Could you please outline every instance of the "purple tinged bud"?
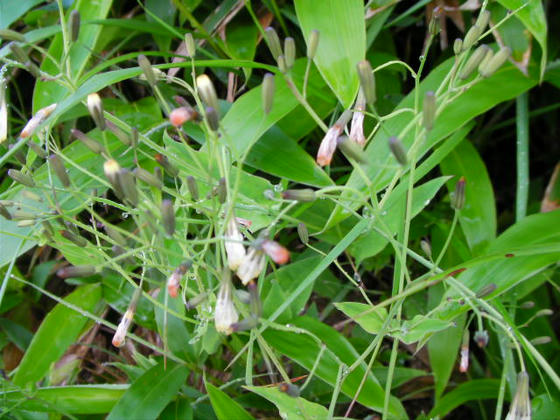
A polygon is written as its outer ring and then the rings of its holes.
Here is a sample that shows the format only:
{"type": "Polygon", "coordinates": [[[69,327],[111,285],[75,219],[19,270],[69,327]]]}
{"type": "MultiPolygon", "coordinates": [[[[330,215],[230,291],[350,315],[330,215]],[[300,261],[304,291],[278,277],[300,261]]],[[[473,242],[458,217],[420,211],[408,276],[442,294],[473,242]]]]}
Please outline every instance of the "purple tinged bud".
{"type": "Polygon", "coordinates": [[[163,186],[162,183],[161,179],[142,168],[138,167],[133,170],[133,173],[136,178],[140,180],[153,187],[161,190],[162,186],[163,186]]]}
{"type": "Polygon", "coordinates": [[[84,238],[78,235],[67,230],[61,230],[60,233],[64,238],[72,242],[76,245],[80,247],[86,247],[88,243],[88,241],[84,238]]]}
{"type": "Polygon", "coordinates": [[[142,70],[146,78],[146,79],[152,88],[156,85],[156,77],[152,68],[151,64],[145,55],[142,54],[138,56],[138,62],[139,66],[142,70]]]}
{"type": "Polygon", "coordinates": [[[30,174],[25,174],[20,171],[13,169],[9,169],[8,172],[8,176],[14,180],[15,181],[23,185],[31,188],[35,187],[35,183],[32,178],[30,174]]]}
{"type": "Polygon", "coordinates": [[[271,27],[267,27],[264,32],[264,37],[267,44],[271,52],[274,59],[277,60],[280,55],[282,55],[282,50],[280,40],[275,30],[271,27]]]}
{"type": "Polygon", "coordinates": [[[164,229],[168,237],[172,237],[175,231],[175,214],[172,201],[168,199],[163,199],[161,207],[161,211],[164,229]]]}
{"type": "Polygon", "coordinates": [[[70,185],[70,179],[68,175],[65,167],[61,159],[58,155],[52,154],[49,158],[49,163],[51,168],[61,182],[64,187],[68,188],[70,185]]]}
{"type": "Polygon", "coordinates": [[[399,164],[403,166],[407,165],[407,154],[403,144],[396,136],[391,136],[389,139],[389,147],[393,155],[399,164]]]}
{"type": "Polygon", "coordinates": [[[453,208],[457,210],[461,210],[464,206],[465,202],[465,197],[466,181],[464,176],[462,176],[457,183],[451,200],[451,204],[453,208]]]}
{"type": "Polygon", "coordinates": [[[300,222],[297,227],[298,237],[299,235],[300,240],[303,244],[307,244],[309,241],[309,235],[308,230],[305,224],[301,222],[300,222]]]}
{"type": "Polygon", "coordinates": [[[282,194],[282,198],[286,200],[292,200],[302,202],[313,202],[316,198],[316,194],[314,190],[310,189],[287,189],[282,194]]]}
{"type": "Polygon", "coordinates": [[[70,14],[69,19],[68,26],[70,37],[71,42],[76,42],[79,36],[80,30],[81,19],[80,14],[78,10],[73,10],[70,14]]]}
{"type": "Polygon", "coordinates": [[[86,146],[90,150],[95,154],[99,154],[106,153],[104,146],[95,140],[92,139],[85,134],[79,130],[75,129],[71,129],[71,134],[86,146]]]}
{"type": "Polygon", "coordinates": [[[497,288],[496,284],[492,283],[490,283],[482,288],[476,295],[477,298],[483,298],[488,296],[493,293],[496,289],[497,288]]]}
{"type": "Polygon", "coordinates": [[[92,265],[81,265],[77,266],[70,266],[62,268],[57,271],[57,276],[64,279],[72,277],[73,278],[89,277],[97,273],[97,268],[92,265]]]}
{"type": "Polygon", "coordinates": [[[187,187],[191,196],[191,199],[195,202],[199,200],[199,194],[198,185],[196,179],[192,176],[188,176],[187,179],[187,187]]]}
{"type": "Polygon", "coordinates": [[[372,69],[371,65],[368,60],[363,60],[357,64],[357,70],[360,82],[361,87],[365,97],[367,104],[372,105],[376,102],[376,89],[375,80],[372,69]]]}

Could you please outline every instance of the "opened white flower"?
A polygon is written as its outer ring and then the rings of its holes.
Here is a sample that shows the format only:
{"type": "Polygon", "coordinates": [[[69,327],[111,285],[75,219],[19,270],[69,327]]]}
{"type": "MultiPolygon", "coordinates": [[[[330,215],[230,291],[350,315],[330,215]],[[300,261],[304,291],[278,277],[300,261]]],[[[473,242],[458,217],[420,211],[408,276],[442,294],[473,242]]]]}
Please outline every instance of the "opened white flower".
{"type": "Polygon", "coordinates": [[[117,347],[121,347],[125,344],[126,335],[131,324],[134,316],[134,308],[129,308],[125,313],[117,328],[117,329],[113,337],[112,342],[113,346],[117,347]]]}
{"type": "Polygon", "coordinates": [[[226,235],[225,246],[229,268],[233,271],[237,270],[237,269],[246,255],[245,247],[242,243],[243,239],[243,235],[239,231],[235,217],[230,217],[226,227],[226,235]]]}
{"type": "Polygon", "coordinates": [[[258,249],[254,247],[250,247],[246,255],[243,259],[237,270],[237,275],[245,286],[252,280],[258,277],[264,268],[265,266],[265,255],[262,249],[258,249]]]}
{"type": "Polygon", "coordinates": [[[33,135],[40,124],[53,112],[57,105],[56,103],[48,106],[39,110],[28,122],[20,134],[20,138],[25,138],[29,137],[33,135]]]}
{"type": "Polygon", "coordinates": [[[232,325],[239,321],[239,316],[235,308],[233,300],[233,288],[228,275],[227,277],[223,279],[218,293],[215,310],[215,327],[218,332],[224,333],[229,335],[233,332],[232,325]]]}
{"type": "Polygon", "coordinates": [[[351,128],[349,138],[361,146],[364,146],[366,141],[363,130],[364,115],[363,111],[364,111],[366,107],[366,103],[365,98],[361,89],[360,90],[354,106],[355,110],[353,114],[351,124],[351,128]]]}
{"type": "Polygon", "coordinates": [[[529,377],[526,371],[523,371],[518,374],[517,385],[517,389],[512,403],[511,404],[510,409],[505,420],[531,420],[531,403],[529,393],[529,377]]]}

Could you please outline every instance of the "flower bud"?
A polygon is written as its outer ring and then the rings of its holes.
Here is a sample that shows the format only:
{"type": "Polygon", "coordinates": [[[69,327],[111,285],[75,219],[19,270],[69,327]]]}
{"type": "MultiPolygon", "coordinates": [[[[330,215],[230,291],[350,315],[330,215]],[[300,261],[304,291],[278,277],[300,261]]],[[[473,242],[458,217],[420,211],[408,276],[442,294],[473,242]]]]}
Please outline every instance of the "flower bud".
{"type": "Polygon", "coordinates": [[[264,254],[262,250],[253,246],[249,248],[249,249],[246,255],[243,259],[237,270],[237,275],[244,285],[246,285],[252,280],[258,277],[264,268],[265,266],[265,259],[264,254]]]}
{"type": "Polygon", "coordinates": [[[277,61],[278,67],[281,73],[287,73],[288,69],[285,58],[283,55],[279,55],[277,61]]]}
{"type": "Polygon", "coordinates": [[[49,162],[50,166],[54,172],[61,182],[64,187],[68,188],[70,185],[70,179],[68,175],[65,167],[62,161],[58,155],[52,154],[49,158],[49,162]]]}
{"type": "Polygon", "coordinates": [[[0,29],[0,39],[2,39],[8,41],[26,42],[26,41],[25,37],[21,34],[19,32],[8,29],[0,29]]]}
{"type": "Polygon", "coordinates": [[[552,340],[550,336],[541,336],[530,340],[530,342],[534,345],[542,345],[550,343],[552,340]]]}
{"type": "Polygon", "coordinates": [[[456,185],[455,190],[451,199],[451,204],[453,208],[457,210],[461,210],[464,206],[465,202],[465,193],[466,181],[463,175],[459,180],[456,185]]]}
{"type": "Polygon", "coordinates": [[[219,199],[220,204],[224,204],[227,200],[227,188],[226,179],[223,177],[219,179],[219,183],[217,189],[218,201],[219,199]]]}
{"type": "Polygon", "coordinates": [[[28,122],[20,134],[20,137],[23,138],[31,137],[39,126],[56,108],[57,104],[52,104],[48,106],[39,110],[28,122]]]}
{"type": "Polygon", "coordinates": [[[218,332],[227,334],[228,335],[233,332],[232,325],[238,322],[239,316],[233,302],[233,287],[231,283],[230,277],[229,272],[223,276],[217,298],[215,309],[215,327],[218,332]]]}
{"type": "Polygon", "coordinates": [[[468,328],[464,333],[460,353],[461,358],[460,359],[460,364],[459,368],[460,372],[464,373],[468,370],[469,364],[469,340],[470,334],[468,328]]]}
{"type": "Polygon", "coordinates": [[[307,50],[307,57],[309,60],[313,60],[315,56],[318,47],[319,39],[319,34],[320,34],[318,30],[312,30],[310,34],[308,39],[307,50]]]}
{"type": "Polygon", "coordinates": [[[525,309],[530,309],[534,307],[535,306],[535,302],[533,301],[526,301],[520,305],[520,308],[525,309]]]}
{"type": "Polygon", "coordinates": [[[251,314],[251,318],[258,319],[262,316],[262,303],[259,294],[259,289],[257,285],[254,281],[250,281],[247,287],[250,295],[249,303],[251,314]]]}
{"type": "Polygon", "coordinates": [[[478,39],[482,32],[481,28],[475,24],[468,30],[463,42],[462,49],[464,51],[470,49],[478,40],[478,39]]]}
{"type": "Polygon", "coordinates": [[[87,107],[90,114],[96,125],[100,131],[104,131],[106,127],[106,122],[104,117],[103,106],[101,99],[97,93],[93,93],[88,95],[87,100],[87,107]]]}
{"type": "Polygon", "coordinates": [[[189,32],[185,34],[185,44],[187,56],[190,58],[194,57],[196,53],[196,47],[194,39],[192,33],[189,32]]]}
{"type": "Polygon", "coordinates": [[[497,287],[496,284],[492,283],[491,283],[487,285],[481,288],[481,289],[476,295],[477,298],[483,298],[488,296],[495,291],[497,287]]]}
{"type": "Polygon", "coordinates": [[[231,216],[226,226],[225,239],[224,245],[226,251],[228,266],[233,271],[237,270],[246,255],[246,251],[242,242],[243,240],[243,236],[239,230],[235,217],[231,216]]]}
{"type": "Polygon", "coordinates": [[[180,284],[181,276],[181,274],[175,270],[169,277],[167,281],[167,290],[170,297],[174,298],[178,296],[180,284]]]}
{"type": "Polygon", "coordinates": [[[70,35],[70,39],[72,42],[76,42],[79,36],[80,30],[80,25],[81,21],[80,14],[78,10],[74,9],[70,14],[69,18],[68,27],[68,31],[70,35]]]}
{"type": "Polygon", "coordinates": [[[478,67],[478,70],[481,75],[483,75],[484,70],[488,64],[492,59],[494,55],[494,52],[489,48],[486,54],[480,63],[478,67]]]}
{"type": "Polygon", "coordinates": [[[487,78],[491,76],[507,61],[511,54],[511,49],[508,47],[502,47],[483,67],[482,64],[479,70],[482,77],[487,78]]]}
{"type": "Polygon", "coordinates": [[[192,176],[188,176],[187,179],[187,187],[191,196],[191,198],[194,202],[198,201],[199,197],[199,193],[198,186],[196,179],[192,176]]]}
{"type": "Polygon", "coordinates": [[[80,247],[86,247],[89,242],[84,238],[80,236],[77,234],[73,233],[68,230],[61,230],[60,233],[64,238],[72,242],[76,245],[80,247]]]}
{"type": "Polygon", "coordinates": [[[161,190],[161,189],[163,185],[161,179],[140,167],[136,167],[133,171],[134,176],[138,179],[142,181],[151,186],[161,190]]]}
{"type": "Polygon", "coordinates": [[[432,257],[432,252],[431,245],[429,241],[425,239],[423,239],[420,241],[420,245],[422,250],[426,256],[431,259],[432,257]]]}
{"type": "Polygon", "coordinates": [[[125,313],[118,326],[113,337],[112,341],[112,345],[116,347],[121,347],[125,344],[126,336],[132,322],[134,315],[135,308],[129,308],[125,313]]]}
{"type": "Polygon", "coordinates": [[[205,110],[205,114],[207,122],[208,125],[211,130],[215,132],[218,131],[220,122],[219,121],[219,116],[215,108],[211,107],[207,107],[205,110]]]}
{"type": "Polygon", "coordinates": [[[434,37],[438,35],[441,30],[440,20],[439,19],[441,15],[441,13],[435,13],[435,8],[429,23],[428,26],[428,30],[430,34],[430,35],[435,36],[434,37]]]}
{"type": "Polygon", "coordinates": [[[190,107],[186,107],[182,107],[173,109],[170,114],[169,117],[170,122],[173,126],[178,127],[182,126],[185,122],[190,121],[196,118],[197,113],[190,107]]]}
{"type": "Polygon", "coordinates": [[[219,113],[219,107],[217,95],[213,84],[209,77],[205,73],[196,78],[196,84],[198,92],[204,104],[208,107],[212,107],[219,113]]]}
{"type": "Polygon", "coordinates": [[[399,164],[403,166],[407,164],[407,154],[403,144],[396,136],[391,136],[389,139],[389,147],[393,155],[399,164]]]}
{"type": "Polygon", "coordinates": [[[462,39],[458,38],[456,39],[455,40],[453,46],[453,51],[455,55],[459,55],[461,53],[462,49],[463,42],[462,39]]]}
{"type": "Polygon", "coordinates": [[[118,180],[118,173],[121,168],[117,161],[113,159],[108,159],[104,164],[104,171],[105,175],[109,181],[115,193],[119,197],[123,197],[123,193],[122,189],[118,180]]]}
{"type": "Polygon", "coordinates": [[[175,214],[172,201],[168,199],[163,199],[161,206],[161,211],[164,229],[168,237],[172,237],[174,233],[175,229],[175,214]]]}
{"type": "Polygon", "coordinates": [[[151,64],[145,55],[142,54],[138,56],[138,64],[139,66],[142,70],[146,78],[146,79],[152,88],[156,85],[157,81],[152,67],[151,64]]]}
{"type": "Polygon", "coordinates": [[[137,127],[133,127],[131,128],[130,143],[132,147],[136,147],[138,145],[139,133],[137,127]]]}
{"type": "Polygon", "coordinates": [[[365,97],[367,103],[371,106],[376,102],[376,89],[375,80],[372,69],[370,63],[366,60],[362,60],[357,65],[357,70],[360,82],[361,87],[365,97]]]}
{"type": "Polygon", "coordinates": [[[207,300],[208,296],[208,292],[203,292],[194,297],[186,302],[185,306],[187,310],[191,310],[195,308],[202,303],[207,300]]]}
{"type": "Polygon", "coordinates": [[[279,56],[282,55],[282,50],[280,40],[275,30],[271,27],[267,27],[265,30],[264,35],[265,40],[269,48],[274,59],[277,61],[279,56]]]}
{"type": "Polygon", "coordinates": [[[311,189],[289,189],[282,192],[282,198],[286,200],[292,200],[302,202],[310,202],[315,201],[316,197],[315,191],[311,189]]]}
{"type": "Polygon", "coordinates": [[[127,242],[125,237],[119,232],[110,225],[108,224],[104,226],[106,234],[113,240],[113,241],[121,246],[126,246],[127,242]]]}
{"type": "Polygon", "coordinates": [[[7,220],[12,220],[12,216],[5,206],[4,205],[0,203],[0,215],[6,219],[7,220]]]}
{"type": "Polygon", "coordinates": [[[78,266],[70,266],[62,268],[57,271],[57,276],[64,279],[69,278],[75,278],[88,277],[93,275],[97,273],[97,268],[92,265],[80,265],[78,266]]]}
{"type": "Polygon", "coordinates": [[[275,84],[274,75],[271,73],[266,73],[263,79],[262,88],[262,100],[264,113],[267,114],[271,111],[273,105],[275,89],[275,84]]]}
{"type": "Polygon", "coordinates": [[[319,148],[316,159],[317,163],[321,166],[329,165],[337,146],[337,142],[338,138],[346,126],[352,115],[351,111],[345,110],[341,115],[334,125],[329,128],[322,141],[319,148]]]}
{"type": "Polygon", "coordinates": [[[30,149],[34,151],[37,156],[43,159],[44,159],[47,157],[47,153],[37,144],[30,139],[29,139],[27,143],[27,145],[30,149]]]}
{"type": "Polygon", "coordinates": [[[337,144],[341,151],[348,157],[346,158],[352,159],[358,163],[362,164],[366,164],[368,162],[367,155],[359,144],[355,142],[350,140],[348,136],[340,136],[337,140],[337,144]]]}
{"type": "Polygon", "coordinates": [[[231,325],[232,332],[248,331],[253,329],[257,327],[258,325],[258,319],[252,316],[250,316],[242,320],[231,325]]]}
{"type": "Polygon", "coordinates": [[[272,240],[264,240],[261,246],[264,252],[276,263],[282,265],[287,263],[290,258],[290,254],[288,250],[277,242],[272,240]]]}
{"type": "Polygon", "coordinates": [[[529,393],[529,377],[526,371],[523,371],[518,374],[516,392],[513,401],[510,406],[510,409],[505,420],[529,420],[531,417],[531,403],[529,393]]]}
{"type": "Polygon", "coordinates": [[[487,26],[490,19],[490,11],[487,10],[483,10],[479,15],[475,24],[477,26],[478,26],[482,34],[485,31],[487,26]]]}
{"type": "Polygon", "coordinates": [[[81,142],[91,151],[96,154],[106,154],[106,151],[103,145],[96,141],[92,139],[88,136],[79,130],[75,129],[71,129],[71,134],[81,142]]]}
{"type": "Polygon", "coordinates": [[[537,311],[534,316],[534,318],[535,318],[554,315],[553,314],[554,312],[550,309],[544,309],[537,311]]]}
{"type": "Polygon", "coordinates": [[[480,348],[485,348],[487,345],[489,341],[489,335],[487,331],[485,330],[481,330],[483,331],[477,331],[474,336],[474,340],[480,348]]]}
{"type": "Polygon", "coordinates": [[[296,51],[295,42],[293,38],[291,37],[287,37],[284,41],[284,55],[286,66],[288,70],[291,70],[295,62],[296,51]]]}
{"type": "Polygon", "coordinates": [[[298,222],[297,230],[300,241],[304,244],[308,244],[309,240],[309,235],[308,230],[305,224],[301,222],[299,224],[298,222]]]}
{"type": "Polygon", "coordinates": [[[366,102],[365,97],[361,88],[360,87],[356,101],[354,105],[354,111],[352,116],[351,127],[349,138],[354,142],[363,147],[365,145],[366,139],[364,135],[363,127],[364,115],[364,111],[366,106],[366,102]]]}
{"type": "Polygon", "coordinates": [[[425,95],[423,105],[423,122],[424,128],[428,131],[432,130],[435,119],[436,109],[436,100],[435,95],[433,91],[428,91],[425,95]]]}
{"type": "Polygon", "coordinates": [[[124,145],[129,146],[131,145],[131,141],[128,135],[113,123],[111,121],[107,120],[105,122],[107,127],[124,145]]]}
{"type": "Polygon", "coordinates": [[[25,186],[32,188],[36,186],[34,181],[30,174],[25,174],[20,171],[13,169],[9,169],[8,172],[8,176],[14,180],[15,181],[25,186]]]}
{"type": "Polygon", "coordinates": [[[300,396],[300,389],[296,385],[289,383],[282,383],[278,385],[278,389],[282,392],[288,394],[290,397],[297,398],[300,396]]]}
{"type": "Polygon", "coordinates": [[[121,187],[125,201],[134,207],[138,206],[138,193],[136,185],[134,176],[130,170],[126,169],[122,169],[118,171],[117,176],[118,182],[121,187]]]}
{"type": "Polygon", "coordinates": [[[160,164],[171,177],[177,177],[179,173],[178,169],[176,168],[171,164],[166,156],[159,153],[157,153],[154,157],[156,161],[160,164]]]}
{"type": "Polygon", "coordinates": [[[14,220],[32,220],[36,219],[36,214],[25,211],[18,209],[16,209],[13,214],[12,216],[14,220]]]}
{"type": "Polygon", "coordinates": [[[485,56],[489,48],[487,45],[481,45],[473,52],[467,61],[462,70],[459,77],[463,80],[467,79],[478,66],[485,56]]]}
{"type": "Polygon", "coordinates": [[[17,222],[17,227],[27,227],[34,226],[36,221],[34,220],[36,219],[27,219],[25,220],[21,220],[17,222]]]}

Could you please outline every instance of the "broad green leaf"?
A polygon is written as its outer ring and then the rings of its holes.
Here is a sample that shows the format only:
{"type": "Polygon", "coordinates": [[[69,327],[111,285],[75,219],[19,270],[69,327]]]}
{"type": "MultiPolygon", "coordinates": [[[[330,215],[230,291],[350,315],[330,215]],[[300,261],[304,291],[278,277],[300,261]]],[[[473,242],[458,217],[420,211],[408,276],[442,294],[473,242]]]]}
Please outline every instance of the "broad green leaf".
{"type": "Polygon", "coordinates": [[[391,334],[399,339],[406,344],[410,344],[421,341],[432,334],[446,329],[453,326],[453,323],[437,319],[422,315],[417,315],[411,320],[404,321],[398,331],[395,331],[391,334]]]}
{"type": "Polygon", "coordinates": [[[541,47],[542,53],[540,68],[541,79],[544,75],[547,59],[547,24],[544,9],[541,0],[498,0],[503,6],[511,10],[515,10],[523,6],[525,6],[517,12],[517,16],[537,40],[541,47]]]}
{"type": "Polygon", "coordinates": [[[456,408],[470,401],[474,401],[497,398],[499,390],[499,385],[500,381],[497,379],[472,379],[461,384],[451,391],[443,396],[439,402],[433,408],[429,415],[430,419],[436,416],[442,418],[456,408]]]}
{"type": "MultiPolygon", "coordinates": [[[[227,25],[226,30],[226,39],[225,43],[229,56],[234,59],[247,60],[253,60],[254,58],[257,46],[257,41],[259,33],[257,27],[251,22],[244,20],[238,22],[236,21],[227,25]]],[[[249,79],[252,69],[248,68],[243,68],[246,81],[249,79]]]]}
{"type": "Polygon", "coordinates": [[[131,419],[135,418],[145,420],[156,419],[161,412],[170,401],[177,396],[179,390],[186,380],[189,370],[184,366],[168,360],[166,363],[162,360],[147,371],[131,385],[111,411],[107,418],[108,420],[131,419]]]}
{"type": "Polygon", "coordinates": [[[12,23],[18,19],[23,15],[29,10],[38,4],[42,2],[42,0],[20,0],[11,2],[9,1],[4,1],[0,2],[0,29],[4,29],[9,27],[12,23]]]}
{"type": "Polygon", "coordinates": [[[213,408],[219,420],[228,420],[232,419],[245,420],[250,420],[254,419],[246,410],[224,392],[211,384],[206,383],[206,388],[213,408]]]}
{"type": "MultiPolygon", "coordinates": [[[[74,344],[88,321],[87,317],[59,302],[45,317],[20,363],[13,380],[14,384],[22,386],[39,381],[48,373],[51,364],[56,362],[64,353],[70,345],[74,344]]],[[[94,312],[101,301],[101,288],[98,284],[81,286],[64,299],[68,303],[79,307],[89,312],[94,312]]]]}
{"type": "Polygon", "coordinates": [[[325,80],[345,108],[349,108],[352,104],[359,87],[356,65],[365,58],[366,40],[364,6],[363,2],[359,0],[349,0],[345,1],[333,0],[295,0],[295,7],[302,33],[308,44],[310,35],[313,30],[318,30],[320,34],[318,47],[314,61],[325,80]]]}
{"type": "MultiPolygon", "coordinates": [[[[378,334],[382,327],[387,317],[387,310],[384,308],[376,308],[376,309],[364,315],[359,316],[355,320],[364,330],[372,334],[378,334]]],[[[352,319],[356,316],[372,309],[371,305],[355,302],[342,302],[338,303],[334,303],[335,307],[341,311],[347,316],[352,319]]]]}
{"type": "Polygon", "coordinates": [[[33,335],[28,329],[21,325],[7,318],[0,318],[0,331],[4,332],[9,340],[17,346],[20,350],[25,351],[28,347],[32,339],[33,335]]]}
{"type": "MultiPolygon", "coordinates": [[[[312,318],[303,316],[296,318],[293,323],[297,327],[305,329],[311,332],[327,345],[314,374],[333,387],[335,385],[339,366],[338,360],[350,366],[360,356],[343,336],[332,328],[312,318]]],[[[268,329],[262,335],[272,347],[305,368],[311,370],[321,352],[320,344],[307,335],[284,331],[279,331],[268,329]]],[[[375,377],[369,372],[366,377],[362,390],[357,399],[360,404],[378,411],[383,410],[384,390],[375,377]]],[[[364,362],[347,376],[342,385],[341,391],[350,397],[354,396],[366,370],[366,366],[364,362]]],[[[397,418],[408,418],[398,398],[391,397],[389,411],[391,415],[397,418]]]]}
{"type": "MultiPolygon", "coordinates": [[[[301,419],[318,420],[326,419],[328,416],[328,410],[323,406],[309,401],[301,397],[293,397],[281,391],[275,387],[265,387],[245,386],[245,388],[265,398],[275,404],[280,413],[280,417],[285,420],[297,420],[301,419]]],[[[233,417],[229,417],[231,420],[233,417]]]]}
{"type": "Polygon", "coordinates": [[[122,396],[128,388],[128,385],[122,385],[103,384],[99,385],[82,385],[40,388],[32,392],[10,391],[4,391],[0,392],[0,397],[7,406],[12,406],[18,404],[18,408],[32,411],[49,412],[53,412],[53,406],[60,412],[70,414],[101,414],[108,413],[122,396]]]}
{"type": "Polygon", "coordinates": [[[469,141],[464,141],[440,163],[440,168],[445,175],[454,175],[454,179],[448,182],[449,191],[454,191],[456,182],[463,175],[466,181],[465,194],[465,204],[459,215],[459,221],[473,255],[479,255],[489,243],[495,238],[496,230],[496,211],[494,195],[491,182],[485,165],[474,146],[469,141]]]}
{"type": "MultiPolygon", "coordinates": [[[[97,25],[82,25],[80,31],[78,40],[71,45],[69,56],[71,74],[74,79],[78,78],[84,70],[99,38],[103,28],[97,25]]],[[[67,96],[69,92],[67,88],[52,81],[37,81],[35,87],[33,97],[33,108],[34,112],[53,103],[59,102],[67,96]]],[[[112,0],[99,0],[94,2],[87,0],[78,0],[73,9],[80,11],[81,21],[84,22],[90,20],[101,19],[105,18],[112,4],[112,0]]],[[[64,54],[62,34],[57,34],[49,48],[46,57],[41,66],[41,70],[54,76],[65,70],[60,68],[63,54],[64,54]]]]}

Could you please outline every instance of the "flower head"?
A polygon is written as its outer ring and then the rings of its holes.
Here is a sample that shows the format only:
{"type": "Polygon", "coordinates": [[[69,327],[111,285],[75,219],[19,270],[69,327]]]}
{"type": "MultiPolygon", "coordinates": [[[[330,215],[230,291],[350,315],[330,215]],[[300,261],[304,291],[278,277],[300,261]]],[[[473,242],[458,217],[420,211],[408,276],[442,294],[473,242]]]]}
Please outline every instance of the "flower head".
{"type": "Polygon", "coordinates": [[[290,254],[288,250],[277,242],[270,240],[264,240],[262,244],[262,248],[265,253],[277,264],[286,264],[290,258],[290,254]]]}
{"type": "Polygon", "coordinates": [[[518,374],[517,385],[517,389],[512,403],[511,404],[510,409],[505,420],[531,420],[531,403],[529,393],[529,377],[526,371],[523,371],[518,374]]]}
{"type": "Polygon", "coordinates": [[[134,316],[134,309],[129,307],[125,313],[117,328],[117,329],[113,337],[112,342],[113,346],[117,347],[121,347],[125,344],[126,335],[131,324],[134,316]]]}
{"type": "Polygon", "coordinates": [[[215,310],[215,327],[218,332],[224,333],[229,335],[233,332],[232,325],[238,322],[239,316],[235,308],[233,300],[233,293],[231,282],[228,275],[223,279],[218,293],[215,310]]]}
{"type": "Polygon", "coordinates": [[[361,89],[360,90],[354,106],[355,110],[353,114],[351,124],[351,128],[349,138],[361,146],[364,146],[366,141],[363,130],[364,112],[366,103],[365,98],[361,89]]]}
{"type": "Polygon", "coordinates": [[[331,161],[337,146],[337,138],[340,136],[351,116],[351,111],[345,111],[331,128],[329,128],[320,145],[317,155],[316,161],[321,166],[329,165],[331,161]]]}
{"type": "Polygon", "coordinates": [[[235,271],[239,266],[246,255],[245,247],[242,243],[243,239],[243,235],[239,231],[235,217],[230,217],[226,229],[226,234],[225,247],[228,261],[228,265],[231,270],[235,271]]]}
{"type": "Polygon", "coordinates": [[[237,275],[245,286],[247,284],[252,280],[258,277],[265,266],[265,255],[263,251],[260,247],[250,247],[246,255],[237,269],[237,275]]]}

